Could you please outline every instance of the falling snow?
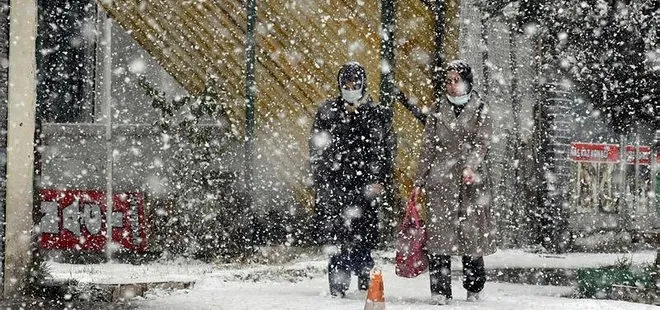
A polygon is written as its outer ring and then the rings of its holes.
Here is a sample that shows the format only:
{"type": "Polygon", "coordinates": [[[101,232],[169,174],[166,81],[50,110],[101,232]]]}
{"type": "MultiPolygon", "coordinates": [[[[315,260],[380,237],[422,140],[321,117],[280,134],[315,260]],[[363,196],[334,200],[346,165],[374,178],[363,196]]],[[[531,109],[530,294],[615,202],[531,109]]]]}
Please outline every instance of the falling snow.
{"type": "MultiPolygon", "coordinates": [[[[9,103],[0,113],[0,197],[11,197],[12,167],[34,165],[34,210],[41,220],[33,225],[39,249],[33,259],[46,262],[30,272],[37,280],[122,281],[176,281],[175,274],[195,283],[193,288],[180,291],[151,291],[128,300],[140,309],[353,309],[362,307],[364,298],[354,282],[345,299],[333,298],[328,290],[328,257],[342,251],[323,237],[321,195],[334,203],[335,229],[355,234],[357,220],[374,217],[354,238],[362,240],[368,232],[377,234],[377,264],[384,272],[388,309],[430,309],[431,295],[427,275],[412,279],[398,278],[394,272],[394,244],[420,164],[424,126],[443,117],[445,64],[461,58],[474,69],[474,85],[457,81],[458,97],[474,90],[485,104],[494,124],[483,166],[489,177],[473,176],[490,191],[475,200],[478,205],[491,204],[498,252],[485,258],[487,270],[518,268],[525,277],[543,268],[575,270],[617,265],[627,270],[653,270],[650,285],[638,280],[631,289],[658,292],[660,213],[660,3],[656,0],[607,1],[603,0],[323,1],[301,0],[257,1],[254,16],[248,7],[254,1],[0,0],[0,101],[9,103]],[[13,134],[33,125],[12,123],[9,112],[19,111],[36,120],[34,153],[15,155],[13,134]],[[36,13],[36,35],[32,50],[11,52],[26,40],[8,23],[11,15],[36,13]],[[359,89],[342,89],[338,68],[349,62],[361,63],[367,74],[359,89]],[[35,109],[16,98],[14,78],[35,73],[35,109]],[[378,125],[365,118],[365,107],[379,112],[378,125]],[[342,106],[342,92],[362,97],[342,106]],[[370,202],[366,205],[343,199],[349,193],[370,202]],[[121,266],[118,260],[128,257],[137,266],[121,266]],[[643,257],[627,265],[626,255],[643,257]],[[345,184],[329,191],[329,182],[345,184]],[[36,72],[24,64],[35,62],[36,72]],[[337,133],[352,135],[343,141],[337,133]]],[[[484,300],[472,305],[458,298],[449,308],[484,309],[646,309],[642,303],[577,298],[578,278],[566,283],[522,284],[489,275],[484,300]]],[[[431,225],[439,224],[426,205],[434,195],[422,198],[419,212],[431,225]]],[[[446,166],[430,169],[440,175],[466,158],[441,158],[446,166]]],[[[5,224],[13,220],[12,207],[8,198],[0,204],[5,224]]],[[[452,283],[456,295],[466,293],[456,275],[452,283]]],[[[459,118],[446,124],[450,131],[463,126],[459,118]]],[[[439,152],[449,147],[438,140],[430,146],[439,152]]],[[[5,242],[11,235],[6,224],[0,232],[5,242]]],[[[541,272],[538,277],[551,282],[553,274],[541,272]]],[[[0,256],[10,259],[12,250],[3,248],[0,256]]],[[[468,149],[471,141],[462,138],[461,147],[468,149]]],[[[468,205],[468,214],[481,210],[468,205]]]]}

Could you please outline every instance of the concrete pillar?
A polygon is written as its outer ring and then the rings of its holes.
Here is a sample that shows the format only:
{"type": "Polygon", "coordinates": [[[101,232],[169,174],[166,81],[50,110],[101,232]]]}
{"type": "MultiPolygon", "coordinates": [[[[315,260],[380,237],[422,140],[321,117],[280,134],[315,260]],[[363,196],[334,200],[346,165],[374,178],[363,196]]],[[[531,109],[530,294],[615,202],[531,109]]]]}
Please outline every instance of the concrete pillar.
{"type": "Polygon", "coordinates": [[[37,23],[37,11],[36,0],[10,0],[10,24],[8,90],[7,175],[5,255],[3,293],[4,298],[9,298],[20,292],[25,288],[27,272],[31,261],[31,237],[33,225],[32,217],[33,201],[33,171],[36,97],[36,61],[35,44],[37,23]]]}

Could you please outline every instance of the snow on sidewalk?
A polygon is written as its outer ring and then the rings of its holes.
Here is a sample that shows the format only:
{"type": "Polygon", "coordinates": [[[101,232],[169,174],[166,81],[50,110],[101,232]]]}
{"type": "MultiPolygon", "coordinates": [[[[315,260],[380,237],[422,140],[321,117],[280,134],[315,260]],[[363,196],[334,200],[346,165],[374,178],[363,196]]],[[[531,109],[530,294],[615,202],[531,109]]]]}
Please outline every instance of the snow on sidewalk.
{"type": "Polygon", "coordinates": [[[612,265],[621,260],[626,259],[636,265],[650,264],[655,261],[656,251],[646,251],[630,253],[579,253],[553,254],[544,254],[530,253],[517,249],[509,249],[507,250],[499,250],[495,254],[485,257],[485,262],[486,268],[558,268],[575,269],[587,267],[596,267],[608,265],[612,265]]]}
{"type": "MultiPolygon", "coordinates": [[[[294,283],[288,279],[271,278],[258,281],[229,281],[222,272],[206,274],[193,289],[161,295],[155,292],[144,300],[139,300],[132,303],[139,309],[286,309],[290,310],[327,309],[363,309],[365,296],[355,290],[356,281],[354,276],[347,299],[328,297],[327,280],[324,273],[319,273],[309,278],[305,277],[294,283]]],[[[574,309],[610,309],[615,310],[654,309],[653,306],[624,302],[607,300],[573,299],[560,297],[571,292],[571,287],[540,286],[487,282],[483,300],[475,303],[465,302],[466,293],[457,277],[452,284],[455,301],[445,309],[514,309],[518,310],[555,309],[561,310],[574,309]]],[[[413,279],[406,279],[395,276],[393,265],[383,265],[384,286],[386,307],[390,310],[417,309],[439,309],[429,304],[430,297],[428,273],[413,279]]]]}
{"type": "MultiPolygon", "coordinates": [[[[136,265],[119,264],[77,265],[51,263],[51,273],[55,279],[75,279],[82,282],[109,283],[161,282],[168,281],[196,281],[193,289],[170,291],[151,290],[144,298],[133,299],[131,303],[141,309],[363,309],[364,295],[355,291],[355,276],[347,298],[339,299],[328,296],[327,277],[325,273],[326,261],[322,256],[316,255],[280,266],[264,265],[243,266],[233,265],[216,266],[212,264],[182,261],[136,265]]],[[[466,292],[462,287],[459,278],[455,277],[452,284],[455,302],[444,308],[477,309],[624,309],[657,309],[652,306],[618,301],[562,298],[571,292],[572,287],[542,286],[488,282],[484,291],[484,300],[476,303],[465,303],[466,292]]],[[[558,256],[528,253],[518,250],[504,250],[486,258],[487,268],[569,268],[592,267],[614,263],[623,257],[630,258],[635,265],[651,262],[655,259],[655,252],[645,252],[632,254],[579,254],[575,253],[558,256]]],[[[398,278],[394,273],[394,267],[390,262],[392,253],[380,252],[377,260],[383,271],[387,309],[438,309],[428,304],[430,298],[428,273],[413,279],[398,278]]],[[[453,263],[453,269],[460,269],[460,263],[453,263]]]]}

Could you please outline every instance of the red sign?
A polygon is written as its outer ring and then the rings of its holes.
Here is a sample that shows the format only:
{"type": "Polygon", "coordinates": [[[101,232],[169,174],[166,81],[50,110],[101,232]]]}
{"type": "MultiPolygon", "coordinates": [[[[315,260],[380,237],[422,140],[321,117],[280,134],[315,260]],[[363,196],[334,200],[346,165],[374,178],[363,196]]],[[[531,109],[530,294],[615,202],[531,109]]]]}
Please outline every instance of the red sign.
{"type": "Polygon", "coordinates": [[[630,145],[626,146],[626,147],[626,152],[627,162],[631,164],[635,164],[635,157],[637,158],[638,163],[642,165],[646,165],[650,164],[651,152],[651,146],[638,146],[636,156],[635,155],[635,147],[630,145]]]}
{"type": "MultiPolygon", "coordinates": [[[[107,226],[106,197],[105,192],[98,191],[61,190],[42,189],[41,194],[41,203],[39,212],[43,215],[39,223],[40,233],[40,247],[46,249],[72,249],[88,251],[103,251],[106,245],[107,226]]],[[[141,193],[123,193],[113,195],[112,220],[112,240],[124,248],[135,251],[143,251],[147,249],[146,228],[146,221],[144,213],[144,201],[141,193]]]]}
{"type": "Polygon", "coordinates": [[[579,143],[571,142],[570,159],[574,161],[589,162],[613,163],[618,162],[619,154],[619,149],[618,145],[610,144],[579,143]]]}
{"type": "MultiPolygon", "coordinates": [[[[619,146],[615,144],[606,144],[586,143],[575,142],[571,143],[570,156],[570,160],[578,162],[619,163],[619,146]]],[[[641,146],[637,147],[637,152],[635,152],[635,146],[629,145],[626,148],[626,161],[630,164],[634,164],[636,159],[638,164],[642,165],[646,165],[650,164],[651,152],[652,151],[650,146],[641,146]]],[[[660,154],[656,154],[656,161],[660,163],[660,154]]]]}

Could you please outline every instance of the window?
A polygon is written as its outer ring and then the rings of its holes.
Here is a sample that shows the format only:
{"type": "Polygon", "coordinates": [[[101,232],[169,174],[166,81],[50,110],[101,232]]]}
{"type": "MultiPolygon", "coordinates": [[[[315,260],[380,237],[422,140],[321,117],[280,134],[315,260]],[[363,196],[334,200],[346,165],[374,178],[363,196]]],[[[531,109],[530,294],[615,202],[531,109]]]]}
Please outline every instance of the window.
{"type": "Polygon", "coordinates": [[[68,123],[93,121],[96,51],[96,15],[97,7],[93,0],[38,0],[37,57],[37,114],[45,122],[68,123]]]}

